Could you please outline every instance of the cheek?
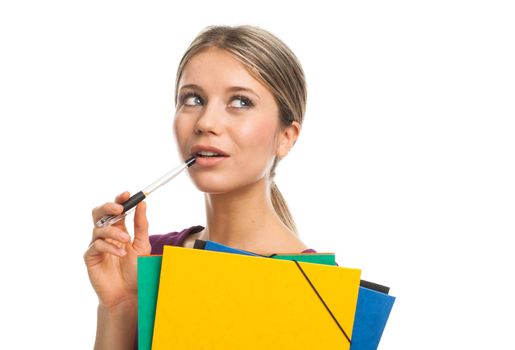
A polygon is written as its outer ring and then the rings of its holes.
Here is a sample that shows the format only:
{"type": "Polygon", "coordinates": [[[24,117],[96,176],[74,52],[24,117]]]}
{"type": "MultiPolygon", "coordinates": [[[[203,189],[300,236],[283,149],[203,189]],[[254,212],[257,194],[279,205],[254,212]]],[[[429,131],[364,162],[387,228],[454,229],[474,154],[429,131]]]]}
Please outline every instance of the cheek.
{"type": "Polygon", "coordinates": [[[239,136],[240,146],[255,150],[268,156],[273,149],[275,137],[275,130],[276,126],[274,122],[267,119],[263,119],[241,126],[239,130],[239,136]]]}
{"type": "Polygon", "coordinates": [[[175,138],[180,149],[182,151],[184,150],[185,144],[187,140],[188,134],[189,136],[191,131],[192,125],[188,122],[187,118],[184,118],[180,116],[176,116],[173,123],[173,130],[175,138]]]}
{"type": "Polygon", "coordinates": [[[241,175],[245,174],[244,177],[250,177],[259,179],[269,171],[272,165],[275,154],[275,130],[277,126],[274,120],[268,120],[263,118],[239,126],[237,133],[237,140],[235,139],[238,149],[239,154],[236,160],[241,175]]]}

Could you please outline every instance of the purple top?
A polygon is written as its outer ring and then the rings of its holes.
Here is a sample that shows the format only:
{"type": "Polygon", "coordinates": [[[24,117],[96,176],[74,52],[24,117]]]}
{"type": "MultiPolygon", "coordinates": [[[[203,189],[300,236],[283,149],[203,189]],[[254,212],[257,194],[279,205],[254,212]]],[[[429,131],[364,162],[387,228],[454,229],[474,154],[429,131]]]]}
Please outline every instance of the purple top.
{"type": "MultiPolygon", "coordinates": [[[[174,246],[183,246],[184,242],[189,235],[197,233],[205,228],[202,226],[193,226],[178,232],[173,232],[165,234],[159,235],[151,235],[149,238],[152,247],[151,252],[152,255],[163,255],[163,248],[165,245],[174,246]]],[[[315,249],[306,249],[300,253],[316,253],[315,249]]]]}

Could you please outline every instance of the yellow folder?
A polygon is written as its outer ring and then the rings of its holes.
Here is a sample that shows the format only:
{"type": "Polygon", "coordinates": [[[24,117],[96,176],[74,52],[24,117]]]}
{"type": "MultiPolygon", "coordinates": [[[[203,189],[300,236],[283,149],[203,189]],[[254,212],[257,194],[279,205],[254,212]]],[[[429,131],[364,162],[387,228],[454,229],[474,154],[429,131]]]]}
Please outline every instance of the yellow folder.
{"type": "Polygon", "coordinates": [[[360,270],[334,266],[274,259],[170,246],[165,246],[162,263],[152,346],[153,350],[170,349],[218,349],[223,350],[240,349],[296,349],[349,349],[360,282],[360,270]]]}

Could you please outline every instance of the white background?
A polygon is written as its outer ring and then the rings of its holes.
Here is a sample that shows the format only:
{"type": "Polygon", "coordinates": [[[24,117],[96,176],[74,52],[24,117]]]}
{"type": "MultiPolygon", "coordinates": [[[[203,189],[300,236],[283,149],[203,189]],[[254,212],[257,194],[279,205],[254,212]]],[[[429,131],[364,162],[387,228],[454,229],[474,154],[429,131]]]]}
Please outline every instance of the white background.
{"type": "MultiPolygon", "coordinates": [[[[507,243],[514,230],[515,188],[515,68],[515,13],[508,1],[355,1],[336,4],[320,1],[307,3],[212,1],[161,2],[149,1],[3,1],[0,6],[0,76],[1,226],[2,344],[12,348],[90,349],[94,342],[97,298],[90,286],[82,256],[91,238],[91,209],[124,190],[137,191],[179,163],[171,128],[173,115],[173,86],[177,64],[188,44],[203,27],[213,24],[253,24],[272,31],[287,43],[303,63],[308,85],[308,107],[301,139],[279,167],[277,181],[292,210],[305,243],[321,252],[336,252],[338,264],[363,269],[362,278],[389,285],[397,299],[381,343],[380,349],[513,349],[514,278],[513,244],[507,243]]],[[[184,174],[148,198],[151,233],[162,233],[204,223],[203,197],[184,174]]]]}

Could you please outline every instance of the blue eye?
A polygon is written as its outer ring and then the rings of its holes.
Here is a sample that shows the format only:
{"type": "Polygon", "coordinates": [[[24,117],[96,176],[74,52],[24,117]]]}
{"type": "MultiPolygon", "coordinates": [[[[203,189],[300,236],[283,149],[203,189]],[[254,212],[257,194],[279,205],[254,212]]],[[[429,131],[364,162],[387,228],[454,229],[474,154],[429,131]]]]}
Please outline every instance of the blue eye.
{"type": "Polygon", "coordinates": [[[231,100],[230,107],[239,108],[249,108],[253,106],[254,106],[253,102],[248,98],[244,96],[238,95],[237,96],[233,96],[231,100]]]}
{"type": "Polygon", "coordinates": [[[181,103],[187,106],[193,106],[202,105],[202,99],[197,93],[191,92],[186,94],[180,97],[182,98],[180,99],[181,103]]]}

